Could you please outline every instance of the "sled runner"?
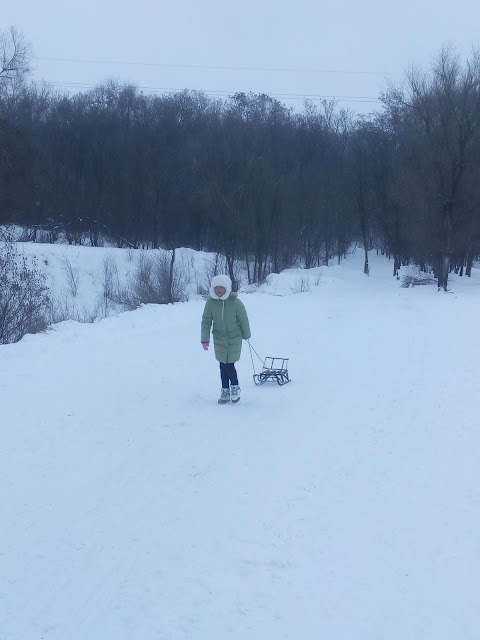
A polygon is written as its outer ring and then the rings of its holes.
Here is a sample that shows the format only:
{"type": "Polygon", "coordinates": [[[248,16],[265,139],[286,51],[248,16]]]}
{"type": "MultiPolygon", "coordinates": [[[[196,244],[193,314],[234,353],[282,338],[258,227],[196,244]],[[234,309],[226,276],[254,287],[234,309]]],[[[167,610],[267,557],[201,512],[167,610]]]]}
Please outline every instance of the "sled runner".
{"type": "Polygon", "coordinates": [[[263,360],[248,341],[252,361],[253,371],[253,378],[254,382],[258,387],[264,384],[268,381],[276,381],[279,386],[281,386],[291,381],[289,376],[288,367],[289,358],[275,357],[267,357],[263,360]],[[256,373],[252,352],[255,354],[262,364],[262,371],[256,373]]]}

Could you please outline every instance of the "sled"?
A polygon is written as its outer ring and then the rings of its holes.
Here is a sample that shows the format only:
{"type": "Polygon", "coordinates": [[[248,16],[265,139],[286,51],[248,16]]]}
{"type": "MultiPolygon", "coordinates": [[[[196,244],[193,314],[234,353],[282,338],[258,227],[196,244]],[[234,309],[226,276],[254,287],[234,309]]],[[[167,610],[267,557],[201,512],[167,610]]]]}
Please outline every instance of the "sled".
{"type": "Polygon", "coordinates": [[[268,381],[276,381],[278,385],[282,386],[290,381],[288,370],[288,364],[289,358],[271,357],[266,357],[263,362],[263,370],[259,373],[254,373],[253,377],[254,383],[258,386],[265,384],[268,381]]]}

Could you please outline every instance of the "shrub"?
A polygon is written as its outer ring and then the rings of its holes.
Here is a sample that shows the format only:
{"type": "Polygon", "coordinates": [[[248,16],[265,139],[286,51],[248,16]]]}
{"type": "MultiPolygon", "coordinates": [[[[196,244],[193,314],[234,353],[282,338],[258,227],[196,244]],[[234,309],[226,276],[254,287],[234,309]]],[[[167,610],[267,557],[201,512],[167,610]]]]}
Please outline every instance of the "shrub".
{"type": "Polygon", "coordinates": [[[175,254],[151,252],[147,253],[141,252],[137,260],[134,271],[127,285],[123,287],[118,286],[117,290],[110,294],[112,301],[121,305],[125,308],[133,310],[143,304],[165,304],[187,300],[186,290],[189,277],[187,264],[183,263],[179,264],[175,262],[175,254]]]}
{"type": "Polygon", "coordinates": [[[38,332],[46,329],[48,325],[48,314],[50,302],[50,298],[45,275],[38,269],[38,265],[35,259],[29,260],[25,255],[20,255],[12,238],[7,234],[2,234],[0,241],[0,344],[6,344],[19,341],[25,334],[38,332]]]}

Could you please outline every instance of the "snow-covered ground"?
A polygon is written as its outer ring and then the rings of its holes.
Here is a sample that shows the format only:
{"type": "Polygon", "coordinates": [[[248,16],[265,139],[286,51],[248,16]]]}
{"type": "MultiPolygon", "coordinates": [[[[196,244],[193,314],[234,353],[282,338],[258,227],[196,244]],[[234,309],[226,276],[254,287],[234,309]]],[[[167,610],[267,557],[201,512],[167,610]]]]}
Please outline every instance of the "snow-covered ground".
{"type": "Polygon", "coordinates": [[[480,345],[475,333],[480,310],[480,275],[476,269],[471,280],[452,277],[450,294],[438,293],[434,287],[403,288],[390,276],[391,265],[373,258],[371,278],[362,276],[359,255],[340,266],[311,271],[311,291],[293,294],[302,287],[298,270],[271,277],[268,286],[242,297],[250,316],[253,346],[263,355],[289,356],[292,384],[254,387],[248,349],[244,350],[239,370],[243,396],[239,405],[218,406],[219,376],[213,352],[203,353],[198,340],[202,300],[171,306],[149,306],[92,324],[63,323],[46,334],[26,337],[18,344],[0,347],[1,446],[0,451],[0,640],[226,640],[453,640],[477,640],[480,636],[480,527],[479,429],[480,345]]]}

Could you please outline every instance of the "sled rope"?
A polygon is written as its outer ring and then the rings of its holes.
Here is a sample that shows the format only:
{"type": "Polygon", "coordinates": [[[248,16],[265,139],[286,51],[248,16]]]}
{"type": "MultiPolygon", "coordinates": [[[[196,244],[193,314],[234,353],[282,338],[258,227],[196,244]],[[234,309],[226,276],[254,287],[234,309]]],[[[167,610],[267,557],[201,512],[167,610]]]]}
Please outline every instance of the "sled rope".
{"type": "Polygon", "coordinates": [[[250,340],[247,340],[249,346],[251,359],[252,361],[252,365],[254,373],[255,375],[256,373],[256,371],[253,356],[253,352],[256,355],[262,364],[263,367],[263,360],[256,351],[253,347],[250,342],[250,340]]]}

